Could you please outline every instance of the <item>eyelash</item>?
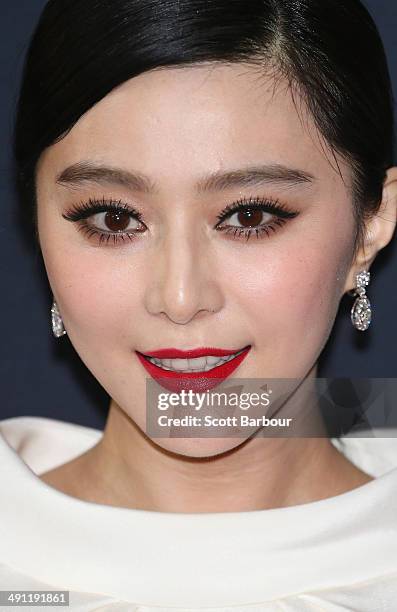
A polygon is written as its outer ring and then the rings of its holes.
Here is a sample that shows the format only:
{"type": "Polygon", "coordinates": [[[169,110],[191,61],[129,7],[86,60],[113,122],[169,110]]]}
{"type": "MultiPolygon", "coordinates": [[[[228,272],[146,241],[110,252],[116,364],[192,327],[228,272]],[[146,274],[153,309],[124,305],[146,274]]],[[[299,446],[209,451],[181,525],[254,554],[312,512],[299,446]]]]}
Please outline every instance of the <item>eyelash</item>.
{"type": "MultiPolygon", "coordinates": [[[[258,239],[264,235],[269,236],[270,232],[276,232],[276,226],[282,227],[288,220],[296,217],[300,213],[291,210],[276,199],[263,198],[259,197],[249,198],[244,197],[226,206],[224,210],[217,216],[218,221],[214,229],[227,233],[233,233],[233,239],[240,239],[242,235],[248,240],[254,233],[258,239]],[[243,212],[248,209],[254,211],[258,210],[276,215],[276,219],[269,222],[265,225],[249,228],[234,226],[220,226],[223,221],[237,212],[243,212]]],[[[84,221],[92,216],[104,212],[126,212],[129,216],[145,226],[140,212],[120,200],[108,199],[100,199],[90,198],[85,202],[79,202],[61,216],[70,222],[79,222],[78,230],[83,232],[90,238],[95,237],[101,245],[104,241],[107,247],[112,237],[114,246],[127,237],[130,241],[139,233],[143,233],[142,230],[111,232],[102,232],[84,221]]]]}

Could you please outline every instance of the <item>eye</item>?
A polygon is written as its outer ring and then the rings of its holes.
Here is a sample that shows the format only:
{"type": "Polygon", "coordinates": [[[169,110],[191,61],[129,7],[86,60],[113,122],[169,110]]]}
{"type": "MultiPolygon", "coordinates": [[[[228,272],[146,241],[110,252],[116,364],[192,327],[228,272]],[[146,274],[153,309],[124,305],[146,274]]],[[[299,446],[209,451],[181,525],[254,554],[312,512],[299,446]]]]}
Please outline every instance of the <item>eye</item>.
{"type": "MultiPolygon", "coordinates": [[[[87,202],[76,203],[72,208],[62,215],[65,219],[78,224],[78,230],[102,244],[115,246],[128,240],[132,240],[147,230],[147,226],[143,223],[141,213],[124,202],[111,199],[107,200],[103,196],[101,200],[90,198],[87,202]]],[[[241,199],[227,206],[218,217],[218,222],[215,227],[216,230],[228,233],[232,232],[234,238],[244,237],[248,240],[253,233],[258,238],[276,231],[277,227],[283,226],[288,220],[297,216],[299,212],[291,210],[277,200],[258,198],[241,199]],[[230,223],[226,224],[223,222],[230,217],[230,223]]]]}
{"type": "Polygon", "coordinates": [[[123,242],[127,239],[131,240],[139,234],[144,233],[147,229],[146,225],[142,222],[141,214],[133,208],[119,200],[120,201],[103,199],[99,200],[90,198],[87,202],[81,202],[75,205],[68,211],[61,216],[67,220],[79,223],[78,229],[90,238],[94,238],[98,240],[100,244],[104,243],[106,246],[110,243],[114,245],[123,242]]]}
{"type": "Polygon", "coordinates": [[[239,238],[244,237],[248,240],[253,233],[258,238],[276,231],[277,227],[281,227],[286,224],[288,220],[298,216],[300,212],[291,210],[279,201],[261,198],[254,198],[243,198],[227,206],[218,217],[218,222],[215,228],[218,231],[226,232],[227,234],[232,233],[234,238],[239,238]],[[227,219],[229,220],[227,224],[223,223],[227,219]]]}

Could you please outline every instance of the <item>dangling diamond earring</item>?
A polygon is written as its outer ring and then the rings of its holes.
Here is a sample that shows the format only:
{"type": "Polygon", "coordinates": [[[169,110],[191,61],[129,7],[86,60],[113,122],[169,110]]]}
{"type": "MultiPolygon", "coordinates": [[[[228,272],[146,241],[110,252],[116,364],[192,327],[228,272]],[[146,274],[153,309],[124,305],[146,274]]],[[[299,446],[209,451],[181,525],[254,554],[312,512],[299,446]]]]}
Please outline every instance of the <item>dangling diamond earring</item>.
{"type": "Polygon", "coordinates": [[[351,310],[351,320],[354,327],[360,331],[365,331],[369,328],[372,317],[371,303],[366,295],[366,291],[365,287],[368,286],[370,279],[370,271],[363,271],[356,275],[356,288],[353,292],[353,294],[358,296],[351,310]]]}
{"type": "Polygon", "coordinates": [[[59,338],[67,333],[64,327],[61,315],[60,315],[57,304],[54,299],[51,311],[52,330],[55,337],[59,338]]]}

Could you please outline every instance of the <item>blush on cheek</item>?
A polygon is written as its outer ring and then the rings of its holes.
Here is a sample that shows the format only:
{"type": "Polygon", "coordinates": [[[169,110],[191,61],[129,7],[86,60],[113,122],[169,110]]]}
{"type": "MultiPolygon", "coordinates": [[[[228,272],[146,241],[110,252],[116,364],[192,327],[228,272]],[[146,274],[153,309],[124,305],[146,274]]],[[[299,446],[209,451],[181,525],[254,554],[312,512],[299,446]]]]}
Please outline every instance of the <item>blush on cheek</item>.
{"type": "Polygon", "coordinates": [[[285,253],[280,253],[264,266],[262,274],[258,274],[258,266],[245,266],[245,275],[235,287],[245,318],[249,322],[258,353],[259,376],[263,371],[272,372],[273,376],[291,378],[305,376],[317,360],[329,336],[339,307],[341,282],[348,257],[344,245],[328,244],[312,243],[304,249],[295,247],[296,256],[292,257],[292,247],[285,253]]]}
{"type": "Polygon", "coordinates": [[[117,304],[118,286],[117,277],[103,265],[103,261],[99,262],[98,258],[90,261],[83,251],[76,257],[61,258],[55,254],[48,257],[47,273],[53,292],[56,297],[65,325],[74,335],[83,337],[87,335],[92,337],[99,336],[106,337],[106,335],[114,333],[114,327],[117,320],[117,304]]]}
{"type": "Polygon", "coordinates": [[[301,366],[309,368],[316,362],[327,341],[335,321],[340,301],[340,282],[339,278],[340,262],[340,253],[329,256],[325,255],[319,256],[319,250],[315,250],[312,257],[302,260],[302,266],[295,270],[296,274],[291,280],[286,289],[283,304],[285,305],[284,318],[289,338],[289,351],[293,354],[298,351],[301,366]]]}

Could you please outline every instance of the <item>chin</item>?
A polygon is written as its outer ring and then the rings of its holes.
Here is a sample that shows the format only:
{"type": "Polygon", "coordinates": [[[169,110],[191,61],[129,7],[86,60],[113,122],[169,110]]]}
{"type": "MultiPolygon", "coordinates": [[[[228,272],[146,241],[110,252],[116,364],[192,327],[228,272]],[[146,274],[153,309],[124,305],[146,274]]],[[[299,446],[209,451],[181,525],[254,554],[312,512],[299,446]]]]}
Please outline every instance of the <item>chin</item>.
{"type": "Polygon", "coordinates": [[[183,456],[187,458],[211,458],[233,450],[237,448],[248,439],[235,437],[231,438],[197,438],[199,437],[181,438],[151,438],[154,443],[166,451],[183,456]]]}

